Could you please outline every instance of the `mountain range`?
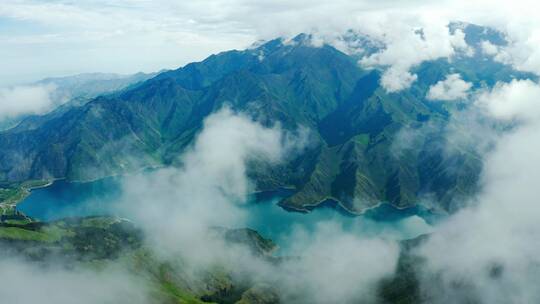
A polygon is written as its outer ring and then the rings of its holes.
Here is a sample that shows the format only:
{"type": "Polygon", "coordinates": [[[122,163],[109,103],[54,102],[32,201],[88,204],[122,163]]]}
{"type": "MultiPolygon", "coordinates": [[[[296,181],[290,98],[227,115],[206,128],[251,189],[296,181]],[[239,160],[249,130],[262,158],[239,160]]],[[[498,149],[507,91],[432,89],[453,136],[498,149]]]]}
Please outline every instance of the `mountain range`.
{"type": "MultiPolygon", "coordinates": [[[[450,74],[458,74],[475,89],[493,86],[498,81],[533,77],[482,54],[481,41],[488,41],[496,45],[505,44],[504,37],[480,27],[469,25],[464,28],[466,41],[474,55],[458,54],[450,60],[446,58],[423,62],[412,70],[418,77],[410,88],[397,92],[388,92],[379,84],[384,68],[367,69],[360,66],[356,55],[349,55],[329,45],[314,46],[309,35],[301,34],[290,40],[275,39],[248,49],[223,52],[175,70],[161,72],[146,80],[72,106],[60,108],[46,115],[28,118],[15,127],[0,133],[0,183],[19,183],[31,180],[67,179],[73,181],[92,180],[112,175],[133,172],[140,169],[179,164],[178,157],[191,143],[202,127],[205,117],[225,106],[248,115],[267,126],[278,123],[286,130],[294,132],[300,128],[308,131],[310,142],[302,152],[288,158],[285,163],[269,166],[254,162],[249,166],[249,173],[260,191],[286,187],[295,189],[295,193],[280,203],[284,208],[305,212],[331,199],[349,212],[360,213],[384,201],[400,208],[414,206],[429,198],[437,203],[429,206],[448,213],[458,209],[456,201],[475,192],[482,165],[480,154],[465,141],[452,142],[444,132],[453,121],[452,113],[468,107],[465,101],[433,101],[426,98],[429,88],[450,74]]],[[[373,44],[370,51],[378,51],[373,44]]]]}
{"type": "MultiPolygon", "coordinates": [[[[125,89],[132,85],[154,77],[158,73],[144,73],[140,72],[135,74],[125,75],[110,73],[87,73],[62,77],[46,78],[32,83],[24,84],[14,87],[33,88],[40,88],[45,91],[53,110],[57,107],[67,108],[73,106],[81,105],[95,97],[125,89]]],[[[12,117],[0,119],[0,131],[9,129],[14,127],[24,120],[27,125],[35,120],[38,114],[24,114],[12,117]]],[[[16,100],[7,100],[7,102],[20,102],[16,100]]]]}

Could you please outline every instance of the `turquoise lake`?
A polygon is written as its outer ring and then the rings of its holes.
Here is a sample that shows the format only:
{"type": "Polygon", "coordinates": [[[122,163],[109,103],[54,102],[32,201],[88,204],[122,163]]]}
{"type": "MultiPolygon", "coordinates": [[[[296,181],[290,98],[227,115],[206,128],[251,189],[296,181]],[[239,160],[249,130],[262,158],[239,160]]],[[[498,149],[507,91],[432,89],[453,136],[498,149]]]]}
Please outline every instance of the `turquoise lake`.
{"type": "MultiPolygon", "coordinates": [[[[312,231],[320,224],[329,222],[338,224],[343,230],[360,235],[384,237],[394,239],[408,239],[431,231],[430,216],[428,212],[419,208],[397,209],[387,204],[382,205],[367,212],[360,216],[353,216],[337,209],[328,202],[322,207],[317,208],[309,213],[288,212],[276,204],[285,196],[289,194],[287,190],[262,193],[252,196],[249,203],[244,205],[249,215],[247,226],[258,231],[264,236],[272,239],[283,248],[287,246],[287,238],[294,229],[301,229],[307,232],[312,231]]],[[[74,183],[63,181],[57,181],[48,187],[33,190],[30,196],[17,205],[17,209],[27,215],[40,220],[49,221],[69,217],[97,215],[104,215],[123,216],[110,211],[113,203],[121,197],[121,182],[119,178],[108,178],[98,181],[82,183],[74,183]]]]}

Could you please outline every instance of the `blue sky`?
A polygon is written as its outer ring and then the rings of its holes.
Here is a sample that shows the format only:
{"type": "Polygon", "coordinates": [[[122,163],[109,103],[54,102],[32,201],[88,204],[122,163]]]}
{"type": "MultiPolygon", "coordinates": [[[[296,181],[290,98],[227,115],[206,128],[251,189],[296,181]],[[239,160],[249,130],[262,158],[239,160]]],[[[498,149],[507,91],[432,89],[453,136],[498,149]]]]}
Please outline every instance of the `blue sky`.
{"type": "Polygon", "coordinates": [[[74,74],[84,72],[106,72],[133,73],[139,71],[154,71],[166,68],[174,68],[195,60],[200,60],[212,53],[226,49],[246,46],[253,36],[236,30],[228,34],[203,28],[196,24],[190,24],[189,17],[172,15],[166,5],[157,6],[147,1],[113,1],[116,5],[108,4],[104,1],[14,1],[8,0],[0,2],[0,81],[0,85],[11,85],[36,80],[44,77],[74,74]]]}
{"type": "MultiPolygon", "coordinates": [[[[491,1],[403,0],[399,1],[337,0],[332,1],[314,0],[287,1],[283,0],[199,0],[195,1],[151,0],[75,0],[1,0],[0,8],[0,86],[12,85],[31,81],[50,76],[60,76],[85,72],[104,72],[133,73],[139,71],[147,72],[178,67],[195,60],[200,60],[212,53],[235,48],[245,48],[258,39],[266,39],[308,31],[317,30],[329,36],[333,32],[343,31],[348,28],[366,28],[376,36],[380,34],[367,23],[361,23],[365,15],[400,13],[402,24],[410,22],[412,26],[429,26],[430,22],[438,22],[442,20],[460,20],[477,22],[504,27],[514,23],[514,32],[526,33],[538,23],[535,8],[539,5],[534,1],[513,1],[511,6],[506,5],[507,1],[497,0],[491,1]],[[486,13],[485,5],[495,8],[486,13]]],[[[384,24],[385,29],[393,29],[392,25],[384,24]]],[[[517,37],[525,40],[529,37],[517,37]]]]}

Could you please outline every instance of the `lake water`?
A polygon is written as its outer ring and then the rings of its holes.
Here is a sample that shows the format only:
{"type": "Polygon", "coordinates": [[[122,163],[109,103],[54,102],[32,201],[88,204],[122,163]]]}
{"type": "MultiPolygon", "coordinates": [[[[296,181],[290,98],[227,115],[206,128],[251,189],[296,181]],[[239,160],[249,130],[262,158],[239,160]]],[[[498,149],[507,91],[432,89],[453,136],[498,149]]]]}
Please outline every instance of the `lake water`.
{"type": "MultiPolygon", "coordinates": [[[[336,210],[335,204],[327,202],[324,207],[317,208],[308,213],[288,212],[276,204],[290,192],[281,189],[281,191],[261,193],[252,196],[249,203],[244,205],[248,212],[249,216],[247,227],[257,230],[264,236],[272,239],[283,248],[287,246],[287,239],[293,231],[301,230],[307,232],[314,231],[320,225],[331,223],[336,224],[346,231],[360,235],[384,237],[394,239],[407,239],[432,231],[432,226],[427,223],[431,218],[428,212],[420,208],[412,208],[401,210],[385,204],[371,210],[360,216],[353,216],[342,210],[336,210]]],[[[29,216],[45,221],[49,221],[67,217],[98,215],[112,215],[123,216],[119,214],[111,214],[111,205],[121,197],[121,182],[119,178],[107,178],[99,181],[83,183],[72,183],[64,181],[57,181],[48,187],[33,190],[31,195],[17,205],[17,209],[29,216]]]]}
{"type": "Polygon", "coordinates": [[[31,195],[17,205],[18,210],[31,217],[44,221],[51,221],[67,217],[71,217],[95,215],[109,215],[110,204],[121,197],[121,183],[119,179],[112,177],[96,181],[83,183],[72,183],[61,180],[55,182],[48,187],[35,189],[31,191],[31,195]]]}

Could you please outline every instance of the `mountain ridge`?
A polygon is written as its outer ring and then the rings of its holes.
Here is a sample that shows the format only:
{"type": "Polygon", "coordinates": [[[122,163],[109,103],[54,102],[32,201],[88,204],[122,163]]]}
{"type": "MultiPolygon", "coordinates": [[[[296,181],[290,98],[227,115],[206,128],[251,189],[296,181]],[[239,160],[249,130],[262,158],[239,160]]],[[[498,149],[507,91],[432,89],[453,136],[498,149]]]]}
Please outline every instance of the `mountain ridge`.
{"type": "Polygon", "coordinates": [[[192,141],[201,128],[205,117],[227,105],[235,111],[245,112],[264,125],[271,125],[278,122],[288,131],[303,126],[311,131],[314,143],[302,153],[273,168],[254,163],[250,165],[248,174],[255,180],[257,188],[264,190],[292,185],[298,192],[281,202],[282,207],[308,212],[310,207],[327,199],[337,200],[347,210],[357,213],[385,201],[401,209],[419,203],[424,195],[434,195],[441,210],[450,211],[457,209],[452,202],[457,196],[473,194],[482,165],[475,152],[466,147],[456,147],[448,154],[444,137],[438,134],[448,124],[452,111],[459,111],[457,104],[429,102],[425,98],[428,88],[451,72],[460,74],[476,87],[493,85],[495,81],[530,76],[490,59],[474,69],[466,57],[454,58],[451,63],[443,59],[423,63],[413,69],[420,76],[410,89],[391,94],[380,86],[381,70],[367,70],[359,66],[356,59],[328,45],[313,47],[305,35],[299,35],[290,44],[278,39],[244,51],[227,51],[175,70],[164,72],[129,89],[96,98],[80,107],[70,109],[35,129],[0,132],[0,180],[16,182],[32,179],[65,178],[69,180],[95,179],[113,174],[128,173],[141,168],[165,165],[179,165],[178,156],[192,141]],[[419,130],[428,124],[431,129],[414,149],[394,151],[398,136],[404,128],[419,130]]]}

